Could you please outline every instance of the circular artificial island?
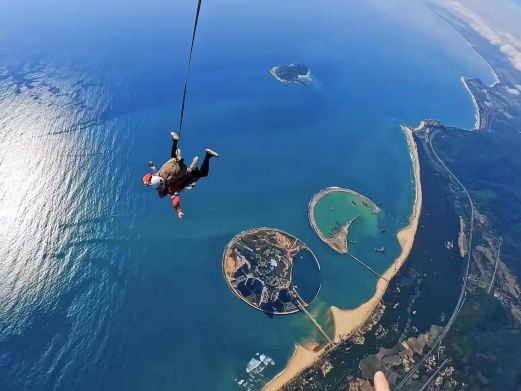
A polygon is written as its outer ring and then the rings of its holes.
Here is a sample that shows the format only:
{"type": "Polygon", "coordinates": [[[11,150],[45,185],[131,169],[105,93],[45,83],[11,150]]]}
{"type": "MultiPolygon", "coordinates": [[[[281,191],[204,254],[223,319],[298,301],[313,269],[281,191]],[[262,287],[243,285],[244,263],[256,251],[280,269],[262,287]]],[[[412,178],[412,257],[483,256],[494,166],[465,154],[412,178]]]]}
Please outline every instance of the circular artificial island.
{"type": "Polygon", "coordinates": [[[299,239],[281,230],[270,228],[258,228],[241,232],[230,241],[224,250],[223,263],[224,277],[233,293],[252,307],[271,314],[290,314],[306,308],[318,295],[320,288],[320,266],[317,259],[310,249],[299,239]]]}
{"type": "Polygon", "coordinates": [[[286,65],[276,66],[271,69],[271,74],[278,80],[283,83],[293,84],[308,85],[312,83],[311,73],[308,67],[304,65],[300,64],[290,64],[286,65]]]}
{"type": "MultiPolygon", "coordinates": [[[[348,242],[355,243],[348,240],[349,227],[359,218],[369,222],[373,221],[376,226],[380,208],[370,199],[354,190],[336,187],[330,187],[322,190],[313,196],[308,207],[308,212],[310,223],[317,234],[321,239],[332,248],[339,253],[344,254],[348,253],[348,242]]],[[[383,248],[374,251],[384,251],[383,248]]]]}

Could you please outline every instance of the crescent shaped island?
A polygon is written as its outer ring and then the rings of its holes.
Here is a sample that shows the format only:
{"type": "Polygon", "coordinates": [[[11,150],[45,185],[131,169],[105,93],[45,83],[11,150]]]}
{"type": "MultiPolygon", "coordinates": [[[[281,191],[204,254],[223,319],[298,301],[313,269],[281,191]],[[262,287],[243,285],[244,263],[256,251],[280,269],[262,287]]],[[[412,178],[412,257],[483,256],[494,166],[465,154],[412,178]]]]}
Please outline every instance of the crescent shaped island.
{"type": "Polygon", "coordinates": [[[348,240],[349,228],[355,221],[361,217],[371,220],[376,220],[376,215],[380,212],[380,208],[371,200],[367,197],[353,190],[339,187],[328,187],[315,194],[312,198],[308,206],[308,215],[311,226],[319,237],[323,241],[339,254],[348,254],[348,240]]]}

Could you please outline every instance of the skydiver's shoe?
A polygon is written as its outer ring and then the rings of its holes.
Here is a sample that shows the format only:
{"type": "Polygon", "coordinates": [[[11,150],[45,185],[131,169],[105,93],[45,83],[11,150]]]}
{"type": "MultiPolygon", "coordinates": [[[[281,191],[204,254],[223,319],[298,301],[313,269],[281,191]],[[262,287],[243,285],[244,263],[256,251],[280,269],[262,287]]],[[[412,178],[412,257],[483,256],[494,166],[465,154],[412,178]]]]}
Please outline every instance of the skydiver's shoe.
{"type": "Polygon", "coordinates": [[[189,167],[188,166],[188,170],[189,172],[193,171],[194,168],[196,168],[198,160],[198,156],[195,156],[192,161],[189,167]]]}
{"type": "Polygon", "coordinates": [[[211,149],[206,149],[206,154],[210,156],[211,157],[219,157],[219,154],[211,149]]]}
{"type": "Polygon", "coordinates": [[[181,149],[177,149],[176,152],[176,159],[181,162],[181,161],[185,160],[184,159],[182,155],[181,149]]]}
{"type": "Polygon", "coordinates": [[[174,141],[178,141],[179,139],[179,137],[177,133],[176,132],[172,132],[170,133],[172,138],[174,141]]]}

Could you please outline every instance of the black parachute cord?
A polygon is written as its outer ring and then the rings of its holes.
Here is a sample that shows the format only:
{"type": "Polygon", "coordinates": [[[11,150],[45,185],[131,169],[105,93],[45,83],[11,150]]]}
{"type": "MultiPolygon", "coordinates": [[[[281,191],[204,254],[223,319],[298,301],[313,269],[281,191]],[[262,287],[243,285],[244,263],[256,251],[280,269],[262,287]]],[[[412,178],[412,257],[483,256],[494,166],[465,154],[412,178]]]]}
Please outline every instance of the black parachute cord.
{"type": "Polygon", "coordinates": [[[190,50],[187,70],[185,79],[183,95],[179,123],[179,137],[181,137],[185,107],[187,93],[188,83],[190,71],[195,40],[196,34],[202,2],[202,0],[198,0],[198,2],[193,30],[192,37],[191,46],[190,50]]]}

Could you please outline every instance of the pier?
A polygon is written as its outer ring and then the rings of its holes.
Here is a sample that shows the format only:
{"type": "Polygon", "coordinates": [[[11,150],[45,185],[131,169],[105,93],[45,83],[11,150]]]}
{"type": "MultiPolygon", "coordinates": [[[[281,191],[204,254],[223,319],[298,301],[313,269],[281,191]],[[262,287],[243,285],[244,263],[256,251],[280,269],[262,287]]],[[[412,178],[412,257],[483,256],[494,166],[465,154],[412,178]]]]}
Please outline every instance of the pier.
{"type": "Polygon", "coordinates": [[[295,289],[294,294],[295,292],[295,298],[294,302],[300,310],[302,310],[314,325],[329,343],[333,345],[335,344],[330,338],[313,316],[310,314],[302,303],[300,298],[295,289]]]}
{"type": "Polygon", "coordinates": [[[384,277],[378,273],[372,268],[368,265],[359,259],[355,256],[348,252],[347,255],[349,256],[359,263],[371,272],[380,278],[381,278],[387,282],[388,283],[390,282],[384,277]]]}

